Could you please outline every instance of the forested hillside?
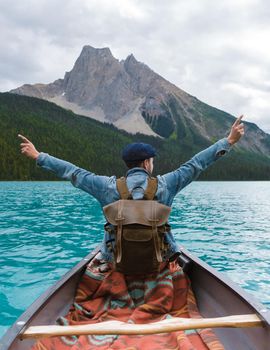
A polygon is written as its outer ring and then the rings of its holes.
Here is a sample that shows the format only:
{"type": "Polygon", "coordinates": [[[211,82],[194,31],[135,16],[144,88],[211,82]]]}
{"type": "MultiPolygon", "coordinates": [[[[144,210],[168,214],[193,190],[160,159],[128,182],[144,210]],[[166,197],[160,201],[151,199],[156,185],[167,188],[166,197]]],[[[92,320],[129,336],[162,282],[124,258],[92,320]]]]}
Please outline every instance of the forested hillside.
{"type": "MultiPolygon", "coordinates": [[[[128,143],[138,141],[152,143],[158,150],[158,155],[155,162],[155,173],[164,173],[175,169],[197,152],[210,145],[203,138],[196,143],[176,140],[172,138],[165,140],[161,138],[137,134],[133,136],[110,125],[101,123],[87,117],[78,116],[54,104],[35,98],[6,93],[0,93],[0,180],[56,180],[55,176],[37,167],[34,162],[21,155],[17,134],[21,133],[30,139],[35,145],[37,149],[68,161],[99,174],[120,176],[127,171],[121,157],[121,149],[128,143]]],[[[266,157],[239,149],[233,148],[229,155],[220,160],[203,174],[199,179],[216,180],[270,180],[270,159],[266,157]]],[[[220,135],[219,129],[216,135],[220,135]]]]}

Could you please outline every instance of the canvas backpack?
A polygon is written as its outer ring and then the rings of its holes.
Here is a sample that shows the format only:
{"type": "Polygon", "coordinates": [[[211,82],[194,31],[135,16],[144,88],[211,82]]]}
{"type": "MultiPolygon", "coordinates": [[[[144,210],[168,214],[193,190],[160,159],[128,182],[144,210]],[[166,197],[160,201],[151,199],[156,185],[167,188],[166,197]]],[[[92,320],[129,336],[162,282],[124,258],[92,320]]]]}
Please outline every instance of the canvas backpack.
{"type": "Polygon", "coordinates": [[[168,231],[170,226],[167,223],[171,209],[170,207],[159,203],[154,199],[156,192],[158,183],[156,178],[149,177],[147,186],[142,200],[133,200],[132,196],[128,189],[126,182],[126,177],[117,179],[117,189],[120,196],[120,200],[103,207],[104,214],[109,224],[114,225],[115,241],[114,253],[116,270],[125,274],[149,274],[158,272],[163,255],[166,251],[167,246],[164,242],[164,234],[168,231]]]}

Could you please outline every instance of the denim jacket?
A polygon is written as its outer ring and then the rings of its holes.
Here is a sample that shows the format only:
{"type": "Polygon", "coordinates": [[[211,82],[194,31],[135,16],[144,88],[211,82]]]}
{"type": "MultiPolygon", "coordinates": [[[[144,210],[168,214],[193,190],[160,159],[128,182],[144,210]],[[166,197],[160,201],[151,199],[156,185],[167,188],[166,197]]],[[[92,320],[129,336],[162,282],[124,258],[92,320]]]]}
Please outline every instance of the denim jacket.
{"type": "MultiPolygon", "coordinates": [[[[46,153],[41,152],[36,160],[36,164],[44,169],[51,171],[60,178],[71,181],[73,186],[85,191],[96,198],[102,207],[119,199],[119,194],[116,187],[116,176],[109,177],[97,175],[89,171],[78,167],[66,161],[53,157],[46,153]]],[[[230,150],[230,145],[227,139],[224,138],[197,154],[177,169],[166,174],[157,176],[158,182],[158,188],[156,194],[157,201],[171,207],[175,196],[185,187],[198,177],[200,173],[225,154],[230,150]]],[[[128,188],[132,195],[133,199],[142,199],[147,183],[147,179],[150,174],[143,168],[136,167],[129,170],[126,174],[127,184],[128,188]]],[[[113,257],[111,246],[107,243],[114,241],[109,233],[105,230],[101,251],[105,260],[112,261],[113,257]]],[[[163,258],[167,259],[177,251],[177,245],[171,232],[167,232],[165,239],[169,247],[168,255],[163,258]]]]}

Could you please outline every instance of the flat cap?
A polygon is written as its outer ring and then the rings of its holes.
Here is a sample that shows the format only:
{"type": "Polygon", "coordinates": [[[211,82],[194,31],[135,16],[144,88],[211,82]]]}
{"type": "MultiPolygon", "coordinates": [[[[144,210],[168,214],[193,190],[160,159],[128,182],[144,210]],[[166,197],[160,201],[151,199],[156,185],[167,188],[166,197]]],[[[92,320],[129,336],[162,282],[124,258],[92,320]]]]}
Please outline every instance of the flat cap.
{"type": "Polygon", "coordinates": [[[133,144],[129,144],[123,149],[122,154],[122,158],[125,162],[142,161],[156,156],[156,151],[154,147],[149,144],[143,143],[131,143],[133,144]]]}

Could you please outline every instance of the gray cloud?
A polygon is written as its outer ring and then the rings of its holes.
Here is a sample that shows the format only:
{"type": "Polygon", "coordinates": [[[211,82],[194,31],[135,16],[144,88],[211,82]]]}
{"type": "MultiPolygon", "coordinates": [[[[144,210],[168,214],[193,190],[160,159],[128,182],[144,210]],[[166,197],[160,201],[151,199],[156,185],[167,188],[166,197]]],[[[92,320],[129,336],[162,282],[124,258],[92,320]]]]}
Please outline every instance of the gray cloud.
{"type": "Polygon", "coordinates": [[[173,0],[167,2],[159,0],[73,0],[26,0],[22,2],[11,0],[8,3],[0,0],[0,90],[5,91],[23,84],[41,82],[47,83],[64,76],[64,72],[71,69],[83,46],[87,44],[97,47],[109,46],[115,57],[122,59],[132,52],[138,60],[144,62],[161,75],[179,87],[207,103],[236,115],[243,113],[247,115],[247,120],[255,122],[264,130],[270,132],[270,119],[268,115],[270,108],[270,51],[267,47],[270,35],[269,13],[270,9],[266,0],[229,0],[222,2],[211,0],[191,0],[187,1],[173,0]]]}

